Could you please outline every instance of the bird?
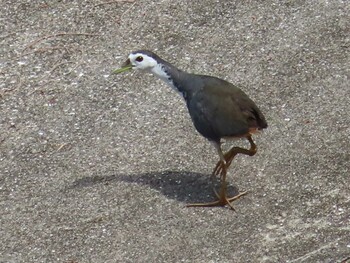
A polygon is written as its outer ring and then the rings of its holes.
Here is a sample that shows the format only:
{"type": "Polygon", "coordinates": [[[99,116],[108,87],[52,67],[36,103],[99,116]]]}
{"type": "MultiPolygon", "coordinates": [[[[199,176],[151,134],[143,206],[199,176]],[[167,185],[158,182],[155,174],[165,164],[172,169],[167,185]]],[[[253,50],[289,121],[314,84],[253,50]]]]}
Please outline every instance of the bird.
{"type": "Polygon", "coordinates": [[[212,175],[220,177],[221,183],[219,193],[214,189],[217,200],[205,203],[195,203],[186,205],[189,207],[201,207],[228,206],[233,210],[235,210],[231,202],[248,193],[246,191],[242,192],[230,198],[227,193],[227,171],[236,155],[241,154],[251,156],[255,155],[257,151],[257,147],[252,138],[252,135],[268,127],[265,116],[252,99],[238,87],[227,81],[213,76],[195,74],[189,73],[180,69],[163,59],[153,52],[148,50],[138,50],[130,53],[127,59],[119,69],[113,70],[113,73],[118,74],[134,69],[150,73],[162,80],[182,96],[185,101],[190,116],[196,130],[214,146],[219,156],[219,160],[213,170],[212,175]],[[250,145],[249,149],[238,147],[233,147],[224,154],[221,146],[223,139],[224,141],[238,138],[243,138],[247,139],[250,145]]]}

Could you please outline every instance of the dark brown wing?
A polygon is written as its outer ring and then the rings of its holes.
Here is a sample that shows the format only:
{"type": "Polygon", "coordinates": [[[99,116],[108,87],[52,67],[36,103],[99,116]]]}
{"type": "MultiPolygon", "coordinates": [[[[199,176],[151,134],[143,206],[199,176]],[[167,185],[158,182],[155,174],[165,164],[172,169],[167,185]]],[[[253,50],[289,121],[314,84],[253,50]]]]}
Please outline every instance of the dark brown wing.
{"type": "Polygon", "coordinates": [[[220,79],[212,77],[201,76],[204,84],[202,88],[197,91],[190,99],[188,106],[191,117],[196,128],[202,135],[210,140],[218,141],[224,137],[238,137],[246,135],[251,129],[262,129],[267,127],[265,118],[254,102],[240,89],[232,84],[220,79]]]}
{"type": "Polygon", "coordinates": [[[234,92],[231,97],[234,101],[239,107],[242,113],[248,124],[249,128],[255,128],[260,130],[261,129],[267,128],[267,123],[265,117],[257,106],[243,91],[238,88],[239,92],[234,92]]]}

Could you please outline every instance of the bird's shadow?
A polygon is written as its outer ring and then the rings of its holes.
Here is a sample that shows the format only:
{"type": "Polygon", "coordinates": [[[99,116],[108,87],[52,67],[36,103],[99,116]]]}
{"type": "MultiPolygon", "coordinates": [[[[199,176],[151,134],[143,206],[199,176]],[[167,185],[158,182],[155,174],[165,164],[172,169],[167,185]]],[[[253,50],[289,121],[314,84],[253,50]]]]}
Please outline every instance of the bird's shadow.
{"type": "MultiPolygon", "coordinates": [[[[219,190],[220,184],[220,178],[212,178],[211,175],[185,171],[181,172],[177,171],[161,171],[157,172],[151,172],[140,174],[124,174],[100,175],[89,177],[85,177],[77,180],[65,189],[69,190],[88,187],[92,187],[97,184],[110,184],[116,182],[124,182],[132,184],[137,184],[150,187],[158,191],[168,198],[186,203],[203,202],[209,202],[216,199],[213,188],[219,190]]],[[[228,185],[228,195],[233,196],[239,193],[238,188],[234,186],[228,185]]]]}

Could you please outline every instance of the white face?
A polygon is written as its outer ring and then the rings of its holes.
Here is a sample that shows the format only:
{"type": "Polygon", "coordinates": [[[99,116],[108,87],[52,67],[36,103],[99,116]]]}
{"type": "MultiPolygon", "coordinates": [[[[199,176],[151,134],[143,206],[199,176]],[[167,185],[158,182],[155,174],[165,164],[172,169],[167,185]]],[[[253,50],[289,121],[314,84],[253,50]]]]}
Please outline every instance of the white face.
{"type": "Polygon", "coordinates": [[[141,53],[136,53],[134,54],[130,54],[129,57],[128,57],[133,67],[133,68],[137,69],[146,70],[150,70],[156,66],[157,64],[156,60],[154,59],[153,58],[141,53]]]}

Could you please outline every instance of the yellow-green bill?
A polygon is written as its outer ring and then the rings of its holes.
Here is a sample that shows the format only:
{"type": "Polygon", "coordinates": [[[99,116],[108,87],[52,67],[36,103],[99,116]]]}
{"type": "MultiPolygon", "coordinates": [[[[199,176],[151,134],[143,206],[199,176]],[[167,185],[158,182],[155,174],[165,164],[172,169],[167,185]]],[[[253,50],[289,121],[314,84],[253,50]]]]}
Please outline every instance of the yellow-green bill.
{"type": "Polygon", "coordinates": [[[127,59],[123,64],[121,68],[119,69],[114,70],[113,72],[114,74],[118,74],[132,69],[132,65],[130,61],[130,59],[127,59]]]}
{"type": "Polygon", "coordinates": [[[113,70],[114,75],[115,74],[118,74],[132,69],[132,65],[128,65],[119,69],[113,70]]]}

